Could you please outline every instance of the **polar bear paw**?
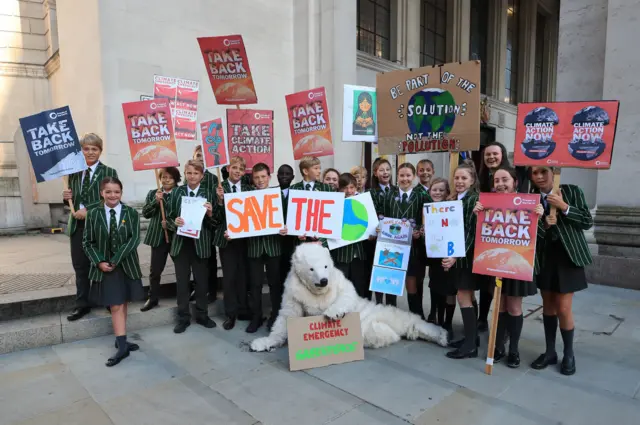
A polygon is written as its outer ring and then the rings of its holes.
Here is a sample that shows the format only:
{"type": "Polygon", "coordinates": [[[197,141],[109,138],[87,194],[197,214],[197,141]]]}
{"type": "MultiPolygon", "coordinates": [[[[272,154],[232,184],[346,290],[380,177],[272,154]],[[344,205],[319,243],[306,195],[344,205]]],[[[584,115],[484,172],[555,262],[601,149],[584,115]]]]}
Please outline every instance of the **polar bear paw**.
{"type": "Polygon", "coordinates": [[[255,340],[251,342],[250,347],[251,351],[258,352],[263,352],[272,351],[276,349],[275,345],[272,340],[268,337],[262,337],[255,340]]]}
{"type": "Polygon", "coordinates": [[[336,321],[342,319],[346,314],[345,312],[341,312],[333,311],[329,309],[323,313],[323,316],[329,320],[334,321],[336,321]]]}

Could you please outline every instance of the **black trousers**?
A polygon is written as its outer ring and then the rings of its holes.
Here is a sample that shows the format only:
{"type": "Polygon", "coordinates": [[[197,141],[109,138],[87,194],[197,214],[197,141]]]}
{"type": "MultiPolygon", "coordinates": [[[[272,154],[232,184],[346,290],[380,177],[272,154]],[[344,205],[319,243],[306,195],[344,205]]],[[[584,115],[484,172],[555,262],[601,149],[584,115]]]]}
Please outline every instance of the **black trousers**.
{"type": "Polygon", "coordinates": [[[357,258],[355,258],[349,263],[336,262],[335,264],[338,269],[342,271],[346,278],[350,280],[354,286],[359,296],[365,298],[367,297],[369,282],[366,281],[366,264],[364,260],[357,258]]]}
{"type": "Polygon", "coordinates": [[[92,306],[89,300],[90,290],[91,286],[89,278],[89,274],[91,263],[84,251],[82,243],[83,239],[83,233],[85,225],[85,220],[77,220],[77,226],[76,231],[70,236],[70,247],[72,264],[75,272],[76,286],[76,308],[87,308],[92,306]]]}
{"type": "Polygon", "coordinates": [[[229,317],[235,318],[240,314],[247,314],[249,310],[247,303],[247,252],[246,241],[240,239],[228,242],[227,247],[220,249],[220,253],[223,267],[223,286],[225,314],[229,317]]]}
{"type": "Polygon", "coordinates": [[[159,246],[151,248],[151,258],[149,282],[150,282],[149,299],[154,301],[158,301],[160,289],[160,284],[161,276],[165,268],[171,245],[162,239],[159,246]]]}
{"type": "Polygon", "coordinates": [[[250,279],[251,307],[251,311],[253,319],[258,319],[262,317],[262,285],[264,281],[266,267],[266,277],[269,287],[270,299],[272,308],[270,317],[275,318],[280,310],[282,298],[283,286],[280,273],[280,266],[281,260],[280,256],[270,257],[263,254],[260,258],[248,258],[250,279]]]}
{"type": "Polygon", "coordinates": [[[294,237],[290,236],[284,236],[282,240],[282,253],[280,257],[280,269],[281,281],[283,285],[290,271],[291,267],[291,257],[295,249],[295,241],[294,237]]]}
{"type": "Polygon", "coordinates": [[[208,317],[208,302],[207,298],[209,269],[208,268],[208,258],[199,258],[196,253],[195,244],[192,239],[185,238],[181,251],[173,260],[175,265],[178,312],[178,317],[180,321],[189,321],[191,317],[189,302],[191,290],[190,280],[190,276],[193,271],[195,286],[196,318],[204,318],[208,317]]]}
{"type": "Polygon", "coordinates": [[[209,271],[208,288],[209,296],[213,299],[216,297],[218,288],[218,265],[216,247],[212,245],[212,251],[211,256],[209,259],[209,271]]]}

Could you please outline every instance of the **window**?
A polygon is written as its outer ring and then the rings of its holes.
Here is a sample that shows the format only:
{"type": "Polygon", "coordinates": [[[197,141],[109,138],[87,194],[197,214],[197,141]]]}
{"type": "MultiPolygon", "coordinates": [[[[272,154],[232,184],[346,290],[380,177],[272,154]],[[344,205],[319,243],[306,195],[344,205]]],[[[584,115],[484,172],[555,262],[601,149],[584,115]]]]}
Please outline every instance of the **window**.
{"type": "Polygon", "coordinates": [[[470,19],[470,44],[469,48],[470,56],[470,60],[481,60],[481,79],[480,83],[481,93],[486,94],[487,68],[488,57],[487,56],[488,28],[488,23],[489,17],[488,15],[489,5],[487,0],[471,0],[470,19]]]}
{"type": "Polygon", "coordinates": [[[505,78],[505,96],[504,101],[508,103],[518,104],[518,79],[519,27],[518,23],[519,17],[519,0],[507,0],[507,40],[506,55],[505,78]]]}
{"type": "Polygon", "coordinates": [[[390,60],[390,46],[391,24],[390,0],[357,0],[357,49],[378,57],[390,60]]]}
{"type": "Polygon", "coordinates": [[[543,83],[544,73],[546,66],[545,54],[547,47],[546,35],[547,31],[547,18],[544,14],[538,13],[537,16],[536,30],[535,49],[534,78],[534,102],[541,102],[546,100],[546,91],[543,83]]]}
{"type": "Polygon", "coordinates": [[[420,44],[421,48],[420,57],[421,66],[442,64],[446,62],[446,49],[447,41],[446,37],[447,19],[447,0],[422,0],[421,17],[421,39],[420,44]]]}

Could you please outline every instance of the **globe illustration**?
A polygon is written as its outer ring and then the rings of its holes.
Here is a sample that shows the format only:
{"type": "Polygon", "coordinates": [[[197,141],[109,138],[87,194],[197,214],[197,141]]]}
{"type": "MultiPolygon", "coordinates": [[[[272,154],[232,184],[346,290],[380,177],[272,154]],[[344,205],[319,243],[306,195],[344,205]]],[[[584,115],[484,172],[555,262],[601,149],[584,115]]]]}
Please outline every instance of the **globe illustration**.
{"type": "Polygon", "coordinates": [[[452,131],[456,116],[455,112],[446,113],[449,106],[448,111],[451,111],[456,105],[453,96],[447,91],[437,88],[429,88],[417,92],[412,96],[409,102],[409,106],[413,106],[413,113],[407,113],[407,121],[409,129],[411,133],[432,133],[441,132],[448,133],[452,131]]]}
{"type": "Polygon", "coordinates": [[[348,241],[355,241],[363,237],[368,227],[368,216],[366,208],[362,203],[351,199],[346,199],[344,203],[344,210],[342,234],[342,239],[348,241]]]}

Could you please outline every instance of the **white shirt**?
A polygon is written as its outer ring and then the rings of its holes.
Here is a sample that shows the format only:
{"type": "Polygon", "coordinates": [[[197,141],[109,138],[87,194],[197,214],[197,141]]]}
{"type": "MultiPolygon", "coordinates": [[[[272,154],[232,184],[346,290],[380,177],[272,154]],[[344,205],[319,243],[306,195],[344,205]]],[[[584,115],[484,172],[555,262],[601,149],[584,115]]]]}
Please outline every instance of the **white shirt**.
{"type": "Polygon", "coordinates": [[[240,193],[241,191],[241,181],[240,180],[238,181],[239,182],[233,183],[230,181],[228,181],[232,194],[233,192],[234,194],[233,187],[236,187],[236,192],[234,193],[240,193]]]}
{"type": "Polygon", "coordinates": [[[288,197],[289,189],[290,188],[285,188],[287,189],[281,189],[282,193],[285,198],[288,197]]]}
{"type": "Polygon", "coordinates": [[[315,181],[307,181],[303,180],[303,189],[306,190],[307,190],[307,185],[311,185],[310,186],[309,190],[314,191],[315,181]]]}
{"type": "Polygon", "coordinates": [[[386,185],[380,184],[379,185],[383,192],[387,191],[386,190],[386,188],[389,188],[390,190],[390,185],[386,185]]]}
{"type": "Polygon", "coordinates": [[[426,191],[429,192],[429,187],[425,185],[423,185],[421,184],[426,191]]]}
{"type": "Polygon", "coordinates": [[[191,197],[191,192],[193,192],[195,197],[196,196],[197,196],[198,191],[200,187],[200,183],[195,189],[191,189],[187,184],[187,196],[191,197]]]}
{"type": "Polygon", "coordinates": [[[107,206],[105,203],[104,207],[106,216],[107,230],[110,231],[111,210],[113,209],[115,210],[116,222],[117,224],[120,223],[120,219],[122,207],[122,203],[118,203],[118,205],[112,208],[107,206]]]}
{"type": "Polygon", "coordinates": [[[466,194],[467,194],[468,190],[462,193],[457,195],[457,200],[459,200],[463,199],[466,194]]]}
{"type": "Polygon", "coordinates": [[[411,188],[406,192],[405,192],[400,189],[399,190],[399,197],[401,202],[402,200],[403,194],[406,193],[407,195],[407,201],[408,201],[410,197],[412,192],[412,188],[411,188]]]}
{"type": "MultiPolygon", "coordinates": [[[[93,179],[97,167],[100,162],[96,161],[97,162],[87,168],[89,170],[89,174],[90,184],[93,179]]],[[[85,175],[85,171],[83,171],[81,177],[81,191],[82,189],[82,185],[84,181],[85,175]]],[[[84,204],[80,203],[80,209],[81,209],[85,208],[84,204]]]]}

